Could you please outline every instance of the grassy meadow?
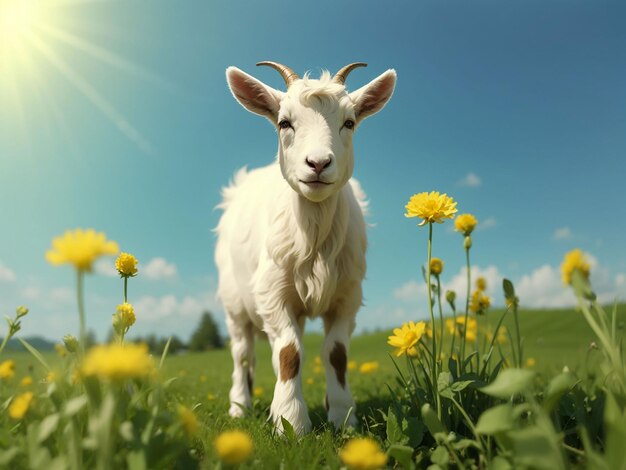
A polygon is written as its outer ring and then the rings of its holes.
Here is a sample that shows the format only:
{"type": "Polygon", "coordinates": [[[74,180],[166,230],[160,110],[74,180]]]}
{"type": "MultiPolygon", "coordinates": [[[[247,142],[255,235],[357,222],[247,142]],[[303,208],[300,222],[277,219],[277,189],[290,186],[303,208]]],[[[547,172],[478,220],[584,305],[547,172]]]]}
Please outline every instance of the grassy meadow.
{"type": "MultiPolygon", "coordinates": [[[[396,395],[402,388],[397,379],[397,373],[390,355],[392,349],[386,343],[390,330],[357,335],[351,342],[349,360],[354,362],[349,373],[349,381],[358,407],[359,429],[335,432],[326,425],[323,403],[325,391],[324,373],[316,359],[322,345],[322,335],[311,332],[305,336],[305,361],[302,368],[304,394],[315,431],[302,438],[291,437],[277,438],[270,424],[266,422],[275,379],[271,366],[269,343],[263,339],[257,340],[257,357],[254,406],[247,419],[233,420],[227,414],[232,362],[228,348],[202,353],[186,353],[167,356],[160,374],[163,380],[174,379],[169,387],[167,400],[194,408],[201,428],[193,439],[192,450],[203,468],[217,468],[219,461],[212,444],[216,436],[223,431],[232,428],[247,430],[254,443],[253,457],[240,468],[283,468],[290,469],[339,468],[341,464],[337,451],[352,436],[365,433],[385,438],[387,432],[384,417],[390,405],[399,399],[396,395]],[[360,371],[363,363],[374,363],[369,371],[360,371]]],[[[581,368],[584,362],[600,353],[590,350],[589,345],[595,339],[581,313],[573,310],[520,310],[519,320],[524,342],[524,358],[528,368],[536,370],[540,377],[555,374],[566,366],[573,370],[581,368]]],[[[5,356],[16,361],[16,378],[11,385],[18,388],[19,378],[29,375],[37,382],[45,377],[46,373],[35,358],[26,352],[12,353],[5,356]]],[[[61,360],[54,352],[43,355],[54,369],[56,363],[60,367],[61,360]]],[[[501,315],[502,311],[493,310],[484,317],[493,325],[501,315]]],[[[618,328],[623,328],[626,318],[623,307],[618,319],[618,328]]],[[[509,330],[513,329],[513,317],[509,316],[504,322],[509,330]]],[[[403,357],[396,362],[406,372],[406,364],[403,357]]],[[[179,468],[186,468],[182,461],[179,468]]]]}

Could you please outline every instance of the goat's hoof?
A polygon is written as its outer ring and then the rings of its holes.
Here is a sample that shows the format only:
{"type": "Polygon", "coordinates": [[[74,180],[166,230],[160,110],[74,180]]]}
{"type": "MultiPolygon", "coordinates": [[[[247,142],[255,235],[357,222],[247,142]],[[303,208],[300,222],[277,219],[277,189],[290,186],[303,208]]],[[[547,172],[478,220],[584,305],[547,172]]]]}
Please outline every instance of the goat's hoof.
{"type": "Polygon", "coordinates": [[[331,408],[328,413],[328,421],[337,429],[342,429],[345,423],[346,428],[356,427],[357,423],[355,412],[355,407],[349,408],[331,408]]]}
{"type": "Polygon", "coordinates": [[[240,405],[236,403],[232,403],[229,409],[229,415],[234,418],[240,418],[244,416],[245,414],[245,409],[240,405]]]}
{"type": "Polygon", "coordinates": [[[296,435],[301,436],[311,431],[312,425],[306,406],[302,402],[288,407],[284,408],[282,413],[272,410],[270,417],[273,422],[276,429],[280,434],[284,434],[283,418],[290,423],[296,435]]]}

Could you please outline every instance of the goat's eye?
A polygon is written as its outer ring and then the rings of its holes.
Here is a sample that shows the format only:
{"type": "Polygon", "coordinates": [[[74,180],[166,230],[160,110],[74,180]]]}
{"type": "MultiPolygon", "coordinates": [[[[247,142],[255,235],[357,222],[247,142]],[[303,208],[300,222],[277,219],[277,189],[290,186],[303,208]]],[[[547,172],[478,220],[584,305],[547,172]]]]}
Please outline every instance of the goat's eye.
{"type": "Polygon", "coordinates": [[[278,124],[280,129],[286,129],[293,128],[289,120],[283,119],[278,124]]]}
{"type": "Polygon", "coordinates": [[[353,120],[352,120],[349,119],[344,122],[344,127],[346,127],[348,129],[353,129],[355,124],[353,120]]]}

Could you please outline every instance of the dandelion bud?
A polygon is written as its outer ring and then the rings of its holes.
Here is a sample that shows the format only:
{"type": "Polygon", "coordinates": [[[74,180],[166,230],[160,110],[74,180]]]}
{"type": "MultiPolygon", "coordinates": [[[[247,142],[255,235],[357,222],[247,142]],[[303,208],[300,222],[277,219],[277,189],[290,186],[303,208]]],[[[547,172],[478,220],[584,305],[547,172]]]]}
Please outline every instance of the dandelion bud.
{"type": "Polygon", "coordinates": [[[112,317],[112,322],[114,330],[120,335],[126,332],[128,328],[134,324],[136,319],[133,306],[127,302],[122,304],[118,305],[116,313],[112,317]]]}
{"type": "Polygon", "coordinates": [[[19,306],[16,310],[17,318],[23,317],[29,313],[29,309],[24,306],[19,306]]]}
{"type": "Polygon", "coordinates": [[[78,349],[78,342],[77,338],[72,335],[68,334],[63,337],[63,341],[67,350],[71,353],[75,353],[78,349]]]}
{"type": "Polygon", "coordinates": [[[570,371],[569,367],[566,365],[565,367],[564,365],[562,372],[565,373],[569,373],[570,371]]]}
{"type": "Polygon", "coordinates": [[[452,290],[447,290],[445,296],[447,301],[450,305],[453,311],[454,309],[455,311],[455,304],[456,296],[456,292],[452,290]]]}
{"type": "Polygon", "coordinates": [[[464,240],[464,247],[467,251],[468,250],[472,247],[472,241],[471,236],[467,235],[464,240]]]}

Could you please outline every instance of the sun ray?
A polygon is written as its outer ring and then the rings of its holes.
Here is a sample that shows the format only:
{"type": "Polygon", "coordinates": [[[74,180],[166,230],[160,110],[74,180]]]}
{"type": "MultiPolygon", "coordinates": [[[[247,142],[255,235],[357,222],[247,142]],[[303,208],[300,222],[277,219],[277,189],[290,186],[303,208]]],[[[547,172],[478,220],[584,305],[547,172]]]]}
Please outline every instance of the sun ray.
{"type": "Polygon", "coordinates": [[[132,125],[121,112],[116,109],[100,92],[77,72],[65,61],[35,33],[31,33],[27,36],[35,49],[39,51],[44,58],[52,65],[94,105],[99,110],[131,141],[143,152],[147,154],[152,154],[154,150],[150,142],[136,129],[132,125]]]}
{"type": "Polygon", "coordinates": [[[70,33],[46,24],[38,24],[37,29],[45,34],[66,44],[84,52],[95,59],[115,67],[148,82],[158,86],[170,92],[178,92],[177,88],[171,83],[145,68],[139,66],[119,56],[104,48],[95,45],[81,38],[70,33]]]}

